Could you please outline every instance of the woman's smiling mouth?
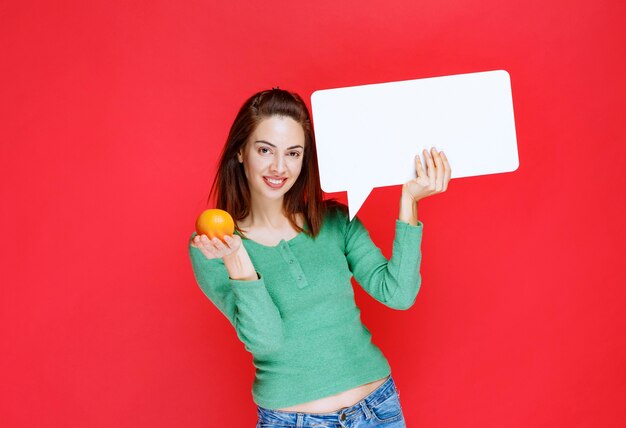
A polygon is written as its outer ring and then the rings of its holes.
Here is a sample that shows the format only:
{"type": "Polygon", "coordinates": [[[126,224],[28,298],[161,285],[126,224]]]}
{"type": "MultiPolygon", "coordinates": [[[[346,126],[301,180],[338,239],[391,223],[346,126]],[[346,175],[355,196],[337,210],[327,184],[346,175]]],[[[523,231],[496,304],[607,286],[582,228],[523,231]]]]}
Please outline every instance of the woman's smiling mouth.
{"type": "Polygon", "coordinates": [[[287,179],[285,178],[276,178],[264,176],[263,178],[265,182],[269,187],[277,189],[282,187],[283,186],[287,179]]]}

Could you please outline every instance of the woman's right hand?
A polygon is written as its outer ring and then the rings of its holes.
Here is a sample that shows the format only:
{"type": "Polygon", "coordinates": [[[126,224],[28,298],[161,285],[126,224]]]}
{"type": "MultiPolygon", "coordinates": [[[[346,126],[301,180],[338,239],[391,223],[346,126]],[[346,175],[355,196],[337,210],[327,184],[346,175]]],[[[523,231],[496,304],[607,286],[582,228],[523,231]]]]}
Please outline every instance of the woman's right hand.
{"type": "Polygon", "coordinates": [[[255,269],[245,248],[242,244],[241,237],[237,235],[228,236],[224,236],[224,242],[217,238],[210,239],[205,235],[197,235],[191,240],[190,245],[197,248],[209,259],[222,258],[226,269],[231,279],[249,281],[258,279],[259,277],[255,269]]]}
{"type": "Polygon", "coordinates": [[[199,249],[204,254],[207,259],[224,258],[236,253],[242,244],[240,236],[236,235],[228,236],[224,236],[224,242],[218,238],[209,239],[206,235],[202,235],[196,235],[191,242],[192,246],[199,249]]]}

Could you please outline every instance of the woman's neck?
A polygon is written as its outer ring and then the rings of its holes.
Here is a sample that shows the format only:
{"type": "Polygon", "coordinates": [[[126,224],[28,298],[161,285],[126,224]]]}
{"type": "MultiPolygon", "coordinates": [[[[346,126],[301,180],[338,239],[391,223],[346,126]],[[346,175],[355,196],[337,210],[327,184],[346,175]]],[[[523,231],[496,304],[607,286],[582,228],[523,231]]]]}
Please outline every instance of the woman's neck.
{"type": "MultiPolygon", "coordinates": [[[[250,214],[238,224],[247,237],[261,244],[273,246],[278,244],[282,240],[289,240],[297,236],[298,232],[290,222],[288,217],[284,213],[281,200],[281,204],[251,204],[250,214]]],[[[301,215],[296,215],[296,221],[301,228],[304,220],[301,215]]]]}
{"type": "Polygon", "coordinates": [[[289,222],[289,220],[285,214],[283,208],[283,201],[282,200],[260,203],[257,201],[251,201],[251,208],[250,213],[244,221],[246,228],[280,229],[283,229],[289,222]]]}

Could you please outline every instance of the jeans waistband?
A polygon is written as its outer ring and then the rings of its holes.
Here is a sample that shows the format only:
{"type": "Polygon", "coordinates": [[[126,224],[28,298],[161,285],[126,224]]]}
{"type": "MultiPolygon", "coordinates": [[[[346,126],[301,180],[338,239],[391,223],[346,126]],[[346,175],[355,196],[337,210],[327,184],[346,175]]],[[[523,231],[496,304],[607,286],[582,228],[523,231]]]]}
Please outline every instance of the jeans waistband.
{"type": "Polygon", "coordinates": [[[376,406],[392,395],[396,393],[396,388],[392,377],[390,375],[387,380],[367,396],[357,403],[352,406],[340,409],[336,411],[328,413],[314,413],[290,412],[268,409],[258,406],[257,407],[260,422],[281,422],[295,425],[296,426],[304,426],[312,423],[333,422],[350,419],[362,414],[369,416],[369,409],[376,406]]]}

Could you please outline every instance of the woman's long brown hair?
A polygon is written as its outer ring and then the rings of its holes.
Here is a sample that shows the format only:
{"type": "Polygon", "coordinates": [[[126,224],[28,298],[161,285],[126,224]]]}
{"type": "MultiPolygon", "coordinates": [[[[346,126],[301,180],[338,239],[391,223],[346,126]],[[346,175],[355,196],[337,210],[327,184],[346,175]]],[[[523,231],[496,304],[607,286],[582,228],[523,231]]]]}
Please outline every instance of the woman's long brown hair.
{"type": "MultiPolygon", "coordinates": [[[[209,200],[215,200],[217,208],[225,210],[232,215],[236,223],[249,215],[251,202],[248,184],[242,164],[238,161],[237,154],[245,145],[249,137],[261,120],[274,116],[290,117],[302,126],[305,137],[305,144],[302,168],[299,176],[290,190],[284,195],[283,210],[293,228],[299,232],[304,231],[314,237],[318,234],[322,224],[325,208],[320,182],[314,135],[308,110],[300,95],[276,88],[257,93],[248,99],[240,109],[231,128],[221,155],[216,176],[212,184],[209,200]],[[297,225],[296,214],[303,214],[305,221],[306,229],[297,225]]],[[[241,231],[237,225],[237,230],[241,231]]]]}

